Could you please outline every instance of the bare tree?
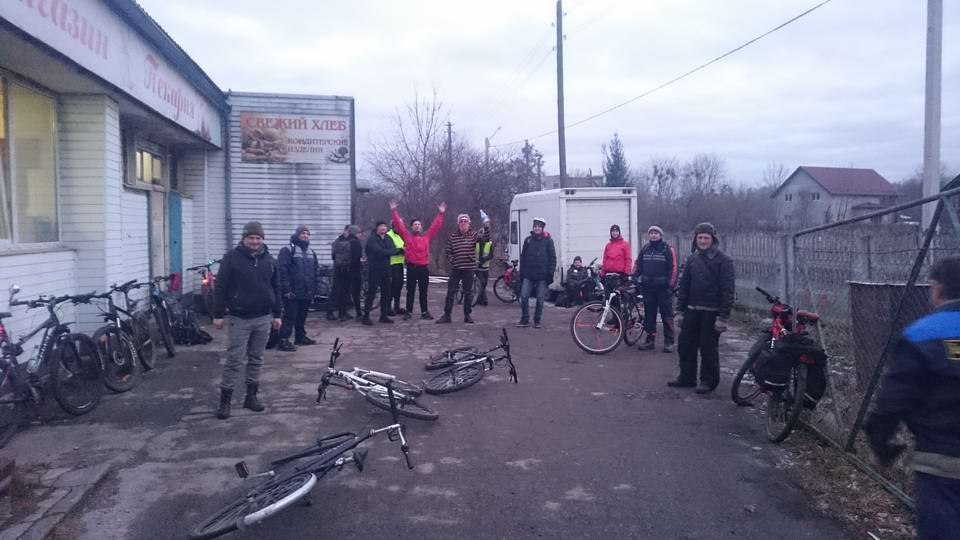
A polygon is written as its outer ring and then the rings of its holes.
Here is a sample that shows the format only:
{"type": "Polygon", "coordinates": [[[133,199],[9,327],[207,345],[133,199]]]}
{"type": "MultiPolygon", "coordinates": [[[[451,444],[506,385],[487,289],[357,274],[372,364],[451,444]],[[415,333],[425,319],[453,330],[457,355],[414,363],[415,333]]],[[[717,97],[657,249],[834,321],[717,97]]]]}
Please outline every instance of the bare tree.
{"type": "Polygon", "coordinates": [[[698,154],[683,167],[681,175],[681,186],[683,190],[683,196],[688,198],[699,195],[706,195],[716,193],[726,175],[723,160],[714,154],[698,154]]]}
{"type": "Polygon", "coordinates": [[[775,191],[785,182],[789,175],[789,171],[783,163],[774,161],[766,165],[762,172],[761,179],[762,187],[770,193],[775,191]]]}

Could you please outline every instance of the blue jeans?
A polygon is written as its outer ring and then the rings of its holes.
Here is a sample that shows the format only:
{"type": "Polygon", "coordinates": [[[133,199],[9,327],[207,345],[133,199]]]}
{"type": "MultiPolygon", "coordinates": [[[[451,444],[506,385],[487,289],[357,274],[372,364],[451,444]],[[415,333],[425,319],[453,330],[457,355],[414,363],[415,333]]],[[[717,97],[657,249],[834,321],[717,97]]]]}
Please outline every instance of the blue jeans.
{"type": "Polygon", "coordinates": [[[528,278],[524,278],[522,282],[520,298],[521,310],[521,322],[529,322],[529,300],[535,286],[536,289],[536,301],[534,317],[534,322],[539,323],[542,318],[543,308],[547,290],[547,284],[546,280],[532,280],[528,278]]]}

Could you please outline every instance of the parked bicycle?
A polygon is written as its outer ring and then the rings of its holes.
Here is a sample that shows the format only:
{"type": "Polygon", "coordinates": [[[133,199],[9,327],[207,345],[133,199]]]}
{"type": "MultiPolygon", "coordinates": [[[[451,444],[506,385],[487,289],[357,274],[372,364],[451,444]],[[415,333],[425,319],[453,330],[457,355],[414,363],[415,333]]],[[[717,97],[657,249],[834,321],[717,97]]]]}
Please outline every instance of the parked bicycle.
{"type": "Polygon", "coordinates": [[[149,312],[156,322],[162,342],[169,358],[173,358],[176,353],[176,349],[172,331],[175,323],[174,305],[178,302],[169,293],[163,290],[161,283],[168,283],[174,278],[174,274],[155,277],[146,284],[150,286],[150,299],[149,312]]]}
{"type": "Polygon", "coordinates": [[[505,365],[509,367],[509,378],[514,384],[518,382],[516,367],[512,360],[509,340],[506,330],[502,328],[499,345],[486,351],[480,352],[473,348],[462,348],[445,351],[439,355],[432,357],[425,367],[429,370],[445,370],[438,373],[424,383],[423,390],[430,394],[446,394],[467,388],[477,383],[484,377],[485,373],[499,366],[505,365]],[[502,351],[502,354],[495,355],[495,351],[502,351]]]}
{"type": "Polygon", "coordinates": [[[355,391],[372,404],[382,409],[391,410],[392,405],[388,397],[386,382],[392,381],[395,388],[396,408],[399,414],[413,418],[424,420],[435,420],[440,416],[437,412],[417,402],[415,398],[422,394],[422,389],[418,386],[398,379],[392,375],[355,367],[349,372],[337,370],[336,365],[343,344],[337,338],[331,351],[329,365],[318,387],[318,393],[321,397],[325,396],[326,388],[331,385],[355,391]]]}
{"type": "MultiPolygon", "coordinates": [[[[474,277],[471,288],[471,306],[476,306],[479,300],[480,286],[480,281],[479,276],[482,271],[478,270],[474,272],[474,277]]],[[[464,289],[461,281],[461,285],[456,295],[456,305],[462,305],[464,300],[464,289]]]]}
{"type": "Polygon", "coordinates": [[[331,295],[333,284],[333,269],[326,265],[320,264],[318,271],[315,292],[308,309],[313,312],[320,311],[330,311],[332,304],[335,300],[331,295]]]}
{"type": "Polygon", "coordinates": [[[519,299],[520,293],[521,280],[517,278],[518,260],[513,260],[506,266],[504,274],[499,277],[494,281],[493,288],[494,295],[501,301],[505,303],[510,303],[515,302],[519,299]]]}
{"type": "MultiPolygon", "coordinates": [[[[405,428],[399,421],[400,410],[393,386],[394,378],[386,378],[384,387],[392,416],[392,424],[376,429],[364,429],[355,433],[347,432],[318,437],[316,443],[310,447],[272,462],[268,471],[251,475],[248,466],[242,461],[234,465],[237,473],[242,480],[266,479],[261,483],[247,490],[232,502],[211,515],[191,532],[190,537],[196,540],[206,540],[254,525],[288,508],[301,499],[310,504],[309,494],[318,481],[334,470],[340,471],[348,464],[353,464],[361,473],[368,453],[367,449],[356,449],[359,445],[381,433],[386,433],[390,442],[400,442],[400,448],[409,470],[414,468],[409,456],[410,447],[405,437],[405,428]]],[[[318,401],[324,396],[321,389],[318,401]]]]}
{"type": "Polygon", "coordinates": [[[731,387],[731,399],[740,406],[751,406],[759,396],[766,395],[766,431],[770,442],[779,443],[786,439],[795,427],[806,402],[814,398],[807,394],[811,368],[818,366],[818,355],[813,351],[809,354],[797,354],[797,362],[790,358],[783,359],[788,372],[784,374],[782,382],[773,383],[767,379],[759,380],[755,372],[764,354],[773,359],[779,354],[784,354],[778,344],[789,336],[806,336],[807,325],[816,323],[819,319],[819,314],[803,310],[796,310],[758,286],[757,291],[763,295],[771,305],[772,324],[752,347],[746,360],[737,372],[731,387]]]}
{"type": "Polygon", "coordinates": [[[631,346],[639,342],[643,335],[643,320],[644,316],[642,297],[638,290],[637,285],[633,280],[618,273],[606,273],[601,284],[605,300],[588,302],[575,311],[571,319],[570,329],[574,342],[583,350],[591,354],[604,354],[615,350],[622,341],[631,346]]]}
{"type": "MultiPolygon", "coordinates": [[[[367,295],[370,295],[369,288],[369,269],[368,264],[364,261],[361,268],[361,289],[360,302],[361,308],[365,308],[367,295]]],[[[371,312],[378,310],[380,306],[377,300],[378,292],[374,290],[371,306],[371,312]]]]}
{"type": "Polygon", "coordinates": [[[149,325],[150,317],[146,312],[136,312],[137,301],[131,299],[129,295],[131,290],[144,286],[135,280],[131,280],[121,285],[113,285],[110,290],[93,298],[106,300],[108,310],[102,314],[106,324],[94,332],[93,336],[104,364],[104,381],[108,388],[116,392],[125,392],[130,390],[138,383],[141,367],[145,372],[154,368],[156,356],[153,334],[149,325]],[[124,296],[126,309],[118,307],[113,298],[117,292],[124,296]]]}
{"type": "Polygon", "coordinates": [[[10,439],[20,424],[29,405],[40,406],[49,390],[63,410],[72,415],[87,414],[96,408],[104,391],[103,370],[96,344],[90,336],[69,331],[69,323],[61,322],[57,308],[68,301],[74,304],[88,303],[95,293],[73,296],[69,295],[57,297],[41,296],[33,300],[15,300],[20,288],[14,285],[9,288],[9,306],[25,306],[29,309],[46,308],[49,315],[44,322],[18,339],[8,334],[2,320],[11,317],[11,313],[0,313],[0,448],[10,439]],[[37,354],[21,364],[18,359],[24,352],[24,343],[43,332],[37,354]]]}
{"type": "Polygon", "coordinates": [[[208,261],[207,263],[188,268],[184,271],[191,272],[196,271],[200,278],[200,305],[204,314],[208,317],[211,322],[213,321],[213,301],[216,282],[216,275],[212,270],[213,265],[220,264],[220,259],[208,261]]]}

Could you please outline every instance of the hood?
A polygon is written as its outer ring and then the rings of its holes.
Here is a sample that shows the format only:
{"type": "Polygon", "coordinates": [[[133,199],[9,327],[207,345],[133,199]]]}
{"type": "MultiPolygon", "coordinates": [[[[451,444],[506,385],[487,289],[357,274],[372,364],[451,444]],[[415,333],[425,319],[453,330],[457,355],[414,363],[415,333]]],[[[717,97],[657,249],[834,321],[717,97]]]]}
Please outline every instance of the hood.
{"type": "Polygon", "coordinates": [[[305,242],[299,239],[299,232],[295,232],[290,238],[290,243],[301,248],[301,249],[306,250],[309,246],[310,242],[308,241],[305,242]]]}
{"type": "Polygon", "coordinates": [[[269,250],[268,245],[264,243],[259,251],[254,251],[246,247],[241,240],[238,244],[235,249],[242,254],[247,257],[252,258],[258,258],[262,257],[267,254],[269,254],[269,250]]]}

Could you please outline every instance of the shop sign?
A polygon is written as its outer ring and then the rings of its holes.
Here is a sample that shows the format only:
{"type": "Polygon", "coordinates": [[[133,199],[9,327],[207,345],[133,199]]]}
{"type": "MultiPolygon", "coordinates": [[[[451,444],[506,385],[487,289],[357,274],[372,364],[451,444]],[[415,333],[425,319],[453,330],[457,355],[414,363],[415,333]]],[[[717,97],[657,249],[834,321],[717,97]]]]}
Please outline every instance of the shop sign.
{"type": "Polygon", "coordinates": [[[350,164],[349,117],[341,116],[294,115],[251,112],[240,112],[242,146],[241,151],[241,161],[251,163],[319,163],[350,164]]]}

